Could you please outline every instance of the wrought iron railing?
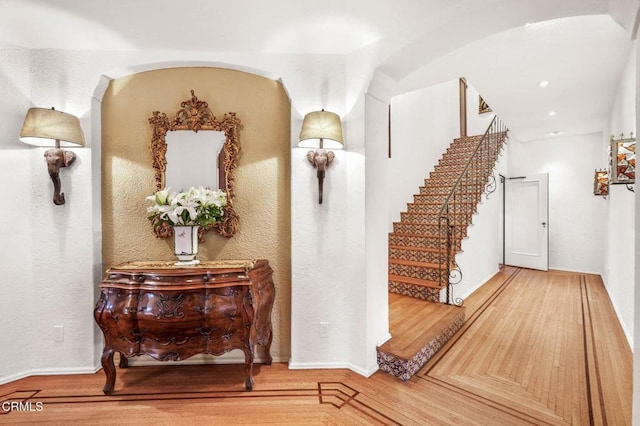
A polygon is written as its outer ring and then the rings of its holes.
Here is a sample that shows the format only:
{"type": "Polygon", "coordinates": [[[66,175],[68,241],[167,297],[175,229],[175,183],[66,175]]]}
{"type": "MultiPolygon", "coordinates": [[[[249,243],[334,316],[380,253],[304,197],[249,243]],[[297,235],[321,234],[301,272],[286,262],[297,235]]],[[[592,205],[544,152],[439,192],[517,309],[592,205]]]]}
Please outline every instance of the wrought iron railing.
{"type": "MultiPolygon", "coordinates": [[[[439,283],[441,288],[446,287],[445,304],[451,304],[453,286],[461,282],[462,278],[462,272],[455,260],[455,256],[461,247],[462,233],[470,222],[470,217],[474,213],[483,193],[489,194],[495,191],[497,184],[493,171],[495,164],[507,135],[508,130],[499,118],[495,116],[461,172],[439,212],[439,257],[440,262],[439,283]]],[[[460,298],[456,298],[452,303],[459,306],[464,302],[460,298]]]]}

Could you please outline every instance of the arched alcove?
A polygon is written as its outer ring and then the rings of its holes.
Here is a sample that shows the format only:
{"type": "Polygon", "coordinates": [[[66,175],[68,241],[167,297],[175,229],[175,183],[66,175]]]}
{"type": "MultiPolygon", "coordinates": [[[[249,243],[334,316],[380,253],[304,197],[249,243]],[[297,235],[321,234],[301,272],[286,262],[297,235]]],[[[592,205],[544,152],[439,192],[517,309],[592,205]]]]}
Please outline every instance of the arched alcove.
{"type": "MultiPolygon", "coordinates": [[[[234,207],[240,218],[239,230],[231,239],[210,232],[200,248],[199,259],[243,259],[266,258],[273,268],[277,299],[273,310],[274,338],[272,353],[275,361],[287,361],[290,353],[291,235],[290,206],[290,101],[282,82],[244,70],[207,66],[164,66],[155,64],[139,67],[135,73],[117,72],[115,78],[104,76],[95,93],[92,117],[93,116],[94,214],[101,225],[95,243],[102,256],[102,271],[96,271],[96,281],[112,265],[134,260],[170,260],[174,258],[171,241],[156,238],[147,217],[145,197],[156,191],[150,148],[152,128],[148,120],[154,111],[164,112],[171,117],[183,101],[189,99],[193,90],[199,99],[206,101],[214,115],[221,117],[230,112],[236,113],[241,122],[239,130],[240,154],[236,175],[234,207]]],[[[96,357],[101,349],[101,342],[96,342],[96,357]]]]}

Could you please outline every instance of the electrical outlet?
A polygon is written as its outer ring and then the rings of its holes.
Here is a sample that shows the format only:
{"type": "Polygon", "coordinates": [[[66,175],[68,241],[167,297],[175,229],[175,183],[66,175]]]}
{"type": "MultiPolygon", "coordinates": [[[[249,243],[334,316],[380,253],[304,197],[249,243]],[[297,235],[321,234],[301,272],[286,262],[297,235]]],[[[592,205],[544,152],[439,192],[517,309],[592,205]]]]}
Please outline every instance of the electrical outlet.
{"type": "Polygon", "coordinates": [[[54,328],[54,332],[53,337],[54,335],[54,341],[59,342],[65,341],[64,340],[64,326],[62,325],[56,325],[52,328],[54,328]]]}
{"type": "Polygon", "coordinates": [[[319,329],[320,337],[328,337],[330,332],[330,326],[329,322],[320,322],[320,327],[319,329]]]}

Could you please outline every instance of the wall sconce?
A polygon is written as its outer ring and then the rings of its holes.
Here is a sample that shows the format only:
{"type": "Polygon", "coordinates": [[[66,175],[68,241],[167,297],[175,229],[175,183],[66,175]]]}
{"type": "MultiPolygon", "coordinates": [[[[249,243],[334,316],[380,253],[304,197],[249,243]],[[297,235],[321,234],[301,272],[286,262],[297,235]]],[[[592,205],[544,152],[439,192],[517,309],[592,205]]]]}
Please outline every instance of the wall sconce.
{"type": "Polygon", "coordinates": [[[607,170],[603,169],[596,169],[594,175],[594,189],[593,193],[597,196],[601,196],[605,199],[608,194],[609,190],[609,174],[607,170]]]}
{"type": "Polygon", "coordinates": [[[20,138],[23,142],[38,146],[55,146],[44,153],[47,163],[48,171],[54,186],[53,202],[57,205],[63,205],[65,201],[64,193],[60,192],[61,186],[59,175],[60,168],[68,166],[74,162],[76,157],[75,153],[61,149],[60,146],[85,145],[84,137],[78,118],[70,114],[58,111],[53,108],[49,109],[43,108],[30,108],[27,113],[20,134],[20,138]]]}
{"type": "Polygon", "coordinates": [[[308,113],[304,118],[299,138],[298,147],[316,148],[315,151],[311,150],[307,153],[307,158],[317,171],[319,194],[319,204],[322,204],[323,196],[323,185],[326,169],[333,161],[335,155],[332,151],[328,151],[324,148],[338,149],[342,149],[343,145],[342,130],[340,118],[337,114],[322,110],[308,113]]]}

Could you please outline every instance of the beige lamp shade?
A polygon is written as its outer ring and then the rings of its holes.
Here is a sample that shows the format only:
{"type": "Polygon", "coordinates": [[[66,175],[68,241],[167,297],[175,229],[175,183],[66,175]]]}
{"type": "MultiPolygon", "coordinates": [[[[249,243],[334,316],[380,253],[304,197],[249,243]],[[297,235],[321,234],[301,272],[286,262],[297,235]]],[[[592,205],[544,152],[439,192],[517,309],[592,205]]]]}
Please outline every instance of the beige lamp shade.
{"type": "Polygon", "coordinates": [[[322,110],[308,113],[304,118],[299,138],[300,142],[298,143],[298,147],[315,148],[342,149],[343,145],[342,129],[340,117],[334,113],[322,110]]]}
{"type": "Polygon", "coordinates": [[[27,113],[20,134],[20,138],[23,142],[38,146],[56,146],[56,141],[59,141],[59,146],[72,146],[77,145],[84,146],[85,142],[79,119],[73,115],[53,109],[39,108],[30,108],[27,113]]]}

